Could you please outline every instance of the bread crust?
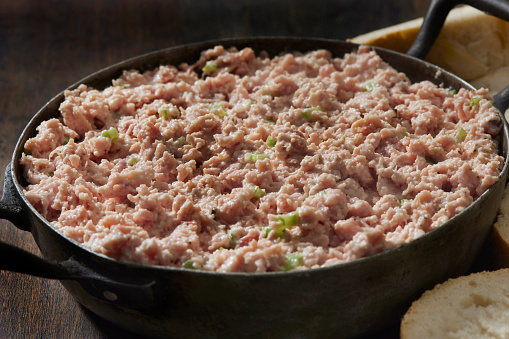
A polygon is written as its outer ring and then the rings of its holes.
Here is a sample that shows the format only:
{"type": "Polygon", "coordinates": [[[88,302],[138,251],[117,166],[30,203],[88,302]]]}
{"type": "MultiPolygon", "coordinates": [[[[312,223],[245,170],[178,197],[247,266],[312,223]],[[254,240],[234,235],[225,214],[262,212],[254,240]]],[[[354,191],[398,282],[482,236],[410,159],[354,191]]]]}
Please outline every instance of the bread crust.
{"type": "MultiPolygon", "coordinates": [[[[509,23],[490,15],[484,13],[470,6],[462,6],[451,11],[441,32],[430,52],[426,60],[443,68],[470,82],[477,87],[488,87],[493,93],[497,93],[507,84],[507,80],[498,82],[497,71],[509,65],[509,23]]],[[[355,37],[351,41],[356,43],[365,44],[386,48],[405,53],[409,48],[414,40],[422,23],[422,18],[413,20],[355,37]]]]}
{"type": "Polygon", "coordinates": [[[506,186],[504,194],[496,221],[493,227],[491,239],[493,251],[493,263],[495,268],[509,268],[509,187],[506,186]]]}

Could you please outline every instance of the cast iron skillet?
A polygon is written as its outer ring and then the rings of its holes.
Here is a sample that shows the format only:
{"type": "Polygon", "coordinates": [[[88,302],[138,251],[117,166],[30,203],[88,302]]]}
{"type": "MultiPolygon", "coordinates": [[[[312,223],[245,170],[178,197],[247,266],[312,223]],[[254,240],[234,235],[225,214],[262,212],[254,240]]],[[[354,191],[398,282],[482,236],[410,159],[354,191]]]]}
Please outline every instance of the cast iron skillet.
{"type": "MultiPolygon", "coordinates": [[[[14,271],[59,280],[81,304],[105,319],[145,336],[186,338],[245,337],[305,338],[352,337],[370,333],[397,322],[412,301],[425,290],[447,279],[467,272],[486,239],[497,212],[507,179],[508,165],[506,161],[498,182],[467,209],[440,227],[410,243],[374,256],[335,266],[304,271],[256,274],[204,272],[178,268],[160,267],[116,261],[81,247],[78,243],[63,236],[41,217],[25,198],[22,188],[25,183],[19,163],[25,141],[36,134],[35,129],[43,120],[59,116],[58,107],[63,100],[62,92],[46,104],[29,123],[20,138],[5,174],[3,196],[0,202],[0,217],[11,221],[19,228],[32,233],[44,257],[40,258],[4,243],[0,243],[1,269],[14,271]]],[[[254,38],[248,39],[214,41],[176,47],[137,57],[114,65],[89,76],[70,88],[75,88],[82,83],[100,89],[106,87],[126,69],[148,70],[165,63],[176,64],[198,60],[201,51],[219,44],[241,48],[247,46],[257,51],[266,50],[272,55],[287,51],[305,51],[320,48],[328,49],[337,57],[356,49],[358,45],[337,41],[313,39],[283,38],[254,38]]],[[[437,67],[412,56],[424,58],[456,1],[433,0],[426,16],[424,27],[408,56],[375,47],[384,60],[409,76],[412,81],[430,80],[447,88],[472,88],[468,83],[437,67]]],[[[470,0],[462,2],[509,20],[509,3],[492,0],[470,0]]],[[[507,158],[508,146],[508,126],[504,119],[500,137],[501,153],[507,158]]],[[[496,95],[495,103],[502,113],[509,107],[508,90],[496,95]]]]}

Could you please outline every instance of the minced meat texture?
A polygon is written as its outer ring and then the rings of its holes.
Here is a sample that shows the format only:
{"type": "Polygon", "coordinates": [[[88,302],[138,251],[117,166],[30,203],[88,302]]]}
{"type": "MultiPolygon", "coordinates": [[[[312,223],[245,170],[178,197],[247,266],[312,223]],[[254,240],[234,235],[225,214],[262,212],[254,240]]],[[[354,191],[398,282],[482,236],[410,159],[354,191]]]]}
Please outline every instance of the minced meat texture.
{"type": "Polygon", "coordinates": [[[143,74],[135,70],[127,71],[109,87],[101,91],[82,85],[66,94],[60,108],[61,118],[45,121],[39,126],[37,135],[27,141],[21,161],[28,184],[25,193],[32,205],[60,232],[96,252],[124,261],[223,272],[261,272],[308,269],[348,262],[390,249],[418,238],[461,212],[498,180],[503,163],[494,138],[500,131],[500,118],[485,89],[453,92],[426,81],[412,84],[407,77],[389,66],[372,50],[365,46],[338,59],[325,50],[268,57],[264,52],[256,56],[252,49],[228,49],[218,46],[204,52],[195,65],[162,66],[143,74]]]}

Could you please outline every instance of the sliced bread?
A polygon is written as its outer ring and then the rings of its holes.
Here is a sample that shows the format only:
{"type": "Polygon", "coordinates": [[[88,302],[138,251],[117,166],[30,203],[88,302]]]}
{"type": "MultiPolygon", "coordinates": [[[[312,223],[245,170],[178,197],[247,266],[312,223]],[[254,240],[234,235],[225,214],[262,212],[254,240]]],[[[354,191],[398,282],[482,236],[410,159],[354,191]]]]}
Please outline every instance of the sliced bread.
{"type": "Polygon", "coordinates": [[[418,300],[414,301],[402,320],[400,330],[401,339],[455,338],[509,338],[509,268],[495,271],[487,271],[473,274],[449,280],[424,293],[418,300]]]}

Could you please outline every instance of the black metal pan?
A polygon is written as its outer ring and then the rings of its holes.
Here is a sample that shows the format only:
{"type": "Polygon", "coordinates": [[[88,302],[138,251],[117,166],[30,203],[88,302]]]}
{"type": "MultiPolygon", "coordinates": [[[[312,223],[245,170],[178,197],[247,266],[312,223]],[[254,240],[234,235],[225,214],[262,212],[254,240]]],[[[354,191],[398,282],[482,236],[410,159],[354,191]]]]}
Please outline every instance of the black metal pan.
{"type": "MultiPolygon", "coordinates": [[[[257,274],[208,272],[121,262],[93,252],[60,234],[29,204],[23,193],[24,178],[19,163],[25,141],[36,134],[35,129],[42,121],[59,116],[58,107],[63,100],[63,92],[46,104],[28,124],[19,139],[11,161],[5,172],[4,193],[0,203],[0,217],[9,220],[20,229],[31,232],[44,257],[38,257],[4,243],[0,243],[0,268],[52,279],[58,279],[79,302],[98,315],[116,324],[147,337],[186,338],[246,338],[348,338],[371,333],[396,323],[412,301],[425,290],[440,282],[468,271],[484,243],[495,218],[508,175],[507,160],[497,183],[464,211],[438,228],[410,243],[376,255],[345,264],[310,270],[257,274]]],[[[126,69],[149,70],[161,64],[176,64],[198,60],[201,51],[219,44],[241,48],[248,45],[258,52],[264,50],[273,55],[286,51],[306,51],[320,48],[329,50],[337,57],[357,49],[357,45],[333,40],[287,38],[253,38],[247,39],[213,41],[171,48],[133,58],[92,74],[70,88],[75,88],[82,83],[100,89],[106,87],[126,69]]],[[[446,87],[473,89],[470,85],[456,76],[413,56],[424,57],[439,31],[447,14],[457,1],[432,0],[421,34],[407,56],[375,47],[384,60],[414,81],[428,80],[446,87]]],[[[506,1],[484,0],[462,1],[509,21],[509,5],[506,1]]],[[[501,153],[507,159],[509,132],[505,119],[500,136],[501,153]]],[[[509,95],[505,89],[495,97],[495,103],[502,113],[509,107],[509,95]]]]}

